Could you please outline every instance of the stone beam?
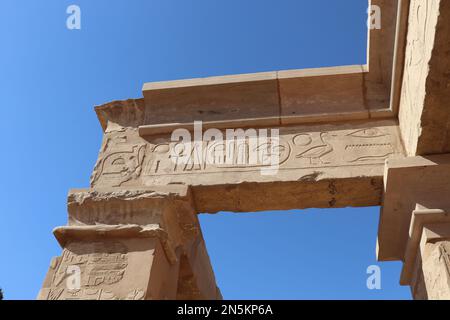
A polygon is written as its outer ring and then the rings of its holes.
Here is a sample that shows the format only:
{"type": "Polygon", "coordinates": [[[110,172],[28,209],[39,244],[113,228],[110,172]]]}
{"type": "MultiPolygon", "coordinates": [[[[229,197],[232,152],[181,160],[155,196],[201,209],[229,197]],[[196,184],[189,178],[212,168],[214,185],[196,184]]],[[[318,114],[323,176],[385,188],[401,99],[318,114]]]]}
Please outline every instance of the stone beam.
{"type": "MultiPolygon", "coordinates": [[[[120,110],[117,105],[109,112],[117,118],[110,117],[99,156],[91,181],[91,188],[113,187],[118,188],[165,185],[185,185],[191,187],[198,212],[236,211],[281,210],[299,208],[318,207],[322,208],[335,207],[380,205],[381,198],[383,169],[385,159],[392,157],[403,157],[397,122],[390,120],[364,121],[316,125],[269,127],[269,129],[278,129],[280,134],[279,169],[275,175],[263,175],[265,165],[261,163],[249,163],[249,154],[266,146],[258,145],[251,151],[248,140],[242,145],[243,149],[236,147],[237,139],[225,140],[221,146],[206,142],[202,144],[203,155],[212,148],[221,148],[231,142],[235,148],[232,159],[226,164],[215,158],[216,163],[182,164],[170,153],[178,144],[171,140],[171,134],[166,126],[151,125],[134,128],[121,126],[124,122],[131,121],[129,110],[120,110]]],[[[264,122],[259,124],[263,129],[267,128],[264,122]]],[[[259,123],[252,123],[257,131],[259,123]]],[[[127,109],[129,104],[124,104],[122,108],[127,109]]]]}
{"type": "Polygon", "coordinates": [[[410,284],[412,288],[412,292],[415,299],[428,300],[450,300],[450,223],[434,223],[423,227],[423,231],[420,246],[412,279],[410,284]]]}
{"type": "MultiPolygon", "coordinates": [[[[346,120],[365,119],[369,118],[369,102],[364,89],[365,73],[365,66],[347,66],[341,67],[296,70],[227,76],[149,83],[144,84],[143,92],[146,109],[145,115],[141,121],[141,125],[178,124],[183,124],[198,120],[211,122],[246,121],[256,118],[260,121],[269,121],[272,125],[283,124],[290,124],[342,119],[346,120]]],[[[373,98],[380,97],[373,94],[373,98]]]]}
{"type": "MultiPolygon", "coordinates": [[[[134,119],[140,125],[183,124],[198,120],[213,122],[240,121],[256,118],[276,124],[296,124],[326,122],[341,120],[349,121],[376,118],[393,118],[396,114],[403,69],[404,48],[409,0],[373,0],[369,2],[381,8],[381,29],[369,30],[367,63],[363,65],[294,70],[289,70],[182,80],[147,83],[143,86],[143,101],[135,101],[140,105],[144,105],[134,119]]],[[[103,127],[106,128],[105,118],[100,107],[96,109],[103,127]]]]}

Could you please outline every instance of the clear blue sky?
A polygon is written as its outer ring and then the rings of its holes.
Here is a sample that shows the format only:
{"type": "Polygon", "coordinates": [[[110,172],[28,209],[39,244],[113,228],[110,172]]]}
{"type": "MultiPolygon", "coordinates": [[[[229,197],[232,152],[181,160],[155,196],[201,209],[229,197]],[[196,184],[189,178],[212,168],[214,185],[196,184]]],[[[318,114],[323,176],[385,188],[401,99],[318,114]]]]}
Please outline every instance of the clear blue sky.
{"type": "MultiPolygon", "coordinates": [[[[0,187],[0,285],[9,299],[34,299],[42,283],[52,256],[59,255],[61,251],[51,232],[53,227],[66,224],[66,195],[70,188],[86,187],[99,150],[102,132],[92,107],[112,100],[140,97],[143,82],[242,73],[365,63],[366,45],[365,17],[367,4],[366,0],[130,0],[2,0],[0,8],[0,89],[3,139],[0,163],[3,172],[0,187]],[[80,5],[82,13],[82,30],[69,31],[66,27],[66,7],[71,4],[80,5]]],[[[316,298],[323,299],[410,299],[409,288],[398,286],[400,263],[382,263],[382,290],[372,292],[366,288],[366,267],[376,263],[375,248],[379,208],[308,210],[302,212],[201,215],[201,222],[219,286],[226,299],[316,298]]]]}

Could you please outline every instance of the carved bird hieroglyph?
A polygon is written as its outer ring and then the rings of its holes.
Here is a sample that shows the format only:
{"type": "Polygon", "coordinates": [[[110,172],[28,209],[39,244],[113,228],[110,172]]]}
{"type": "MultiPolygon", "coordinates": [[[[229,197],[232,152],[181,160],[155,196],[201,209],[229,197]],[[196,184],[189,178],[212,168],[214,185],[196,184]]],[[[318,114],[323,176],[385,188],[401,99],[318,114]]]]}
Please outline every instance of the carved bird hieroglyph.
{"type": "Polygon", "coordinates": [[[320,144],[309,148],[296,156],[296,158],[302,158],[309,159],[311,165],[312,164],[327,164],[330,162],[324,161],[323,162],[322,157],[332,152],[333,148],[329,141],[327,140],[330,134],[327,132],[322,132],[320,135],[320,144]]]}

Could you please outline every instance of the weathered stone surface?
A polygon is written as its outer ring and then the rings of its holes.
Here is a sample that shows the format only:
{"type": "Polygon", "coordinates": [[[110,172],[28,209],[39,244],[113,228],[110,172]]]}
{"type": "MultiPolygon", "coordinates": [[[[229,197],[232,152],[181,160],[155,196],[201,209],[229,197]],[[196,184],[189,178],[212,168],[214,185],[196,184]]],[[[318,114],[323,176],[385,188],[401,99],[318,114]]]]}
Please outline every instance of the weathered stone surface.
{"type": "Polygon", "coordinates": [[[145,114],[145,106],[144,99],[131,99],[123,101],[115,101],[99,106],[95,107],[95,111],[102,127],[103,131],[119,131],[126,127],[137,127],[144,124],[145,114]]]}
{"type": "MultiPolygon", "coordinates": [[[[61,256],[53,260],[38,299],[51,300],[141,300],[150,298],[161,290],[163,290],[161,298],[171,298],[172,288],[162,288],[162,284],[153,282],[151,287],[158,292],[153,292],[148,286],[152,272],[152,267],[161,260],[161,249],[157,240],[151,239],[147,241],[132,239],[118,240],[77,241],[68,243],[61,256]],[[67,283],[72,275],[70,268],[77,267],[81,272],[81,286],[72,289],[67,283]]],[[[166,264],[165,269],[170,269],[170,265],[166,264]]]]}
{"type": "Polygon", "coordinates": [[[450,126],[450,114],[448,110],[448,104],[450,100],[450,55],[449,51],[450,45],[450,1],[434,0],[426,1],[412,0],[410,9],[408,37],[401,101],[399,113],[400,127],[408,156],[434,154],[450,152],[449,130],[450,126]]]}
{"type": "Polygon", "coordinates": [[[200,79],[183,80],[145,84],[143,89],[144,99],[147,106],[145,118],[145,124],[177,123],[187,123],[195,121],[212,121],[250,118],[257,114],[260,118],[269,117],[278,117],[279,111],[279,100],[276,76],[276,72],[269,72],[243,75],[215,77],[200,79]]]}
{"type": "MultiPolygon", "coordinates": [[[[285,209],[289,206],[300,207],[326,207],[356,205],[376,205],[380,203],[381,182],[384,160],[390,157],[401,157],[403,153],[396,122],[392,121],[379,121],[370,123],[362,122],[338,124],[286,127],[280,127],[279,172],[275,175],[263,175],[261,171],[265,165],[256,163],[249,163],[249,154],[257,150],[249,150],[248,141],[241,145],[234,139],[235,157],[229,164],[204,162],[200,164],[182,163],[172,157],[171,150],[178,143],[172,142],[169,134],[164,134],[140,137],[136,129],[128,128],[117,130],[114,124],[110,123],[113,129],[107,128],[97,164],[90,183],[93,188],[112,187],[126,188],[143,186],[184,185],[191,186],[198,210],[212,212],[223,210],[242,211],[248,210],[285,209]],[[281,203],[278,198],[267,197],[268,194],[279,194],[285,199],[281,203]],[[215,197],[218,193],[227,195],[227,197],[215,197]],[[312,197],[310,191],[316,191],[312,197]]],[[[203,147],[205,152],[220,146],[204,142],[203,147]]]]}
{"type": "Polygon", "coordinates": [[[187,299],[215,299],[220,297],[204,243],[191,195],[187,187],[179,186],[162,186],[153,188],[120,190],[106,189],[73,190],[69,195],[69,226],[55,228],[54,233],[64,250],[62,256],[54,259],[38,299],[97,299],[101,300],[132,299],[173,299],[181,295],[187,299]],[[71,270],[75,267],[80,270],[80,287],[71,288],[68,283],[72,278],[71,270]]]}
{"type": "Polygon", "coordinates": [[[424,226],[420,246],[415,263],[411,281],[407,283],[411,285],[413,297],[418,300],[450,300],[450,223],[435,223],[424,226]]]}
{"type": "Polygon", "coordinates": [[[428,299],[435,300],[450,300],[450,241],[440,241],[436,243],[426,243],[425,254],[423,258],[423,268],[424,279],[427,290],[428,299]]]}
{"type": "Polygon", "coordinates": [[[279,83],[282,123],[285,124],[301,122],[304,117],[320,116],[325,117],[327,114],[334,118],[337,113],[358,119],[368,119],[369,109],[364,93],[365,77],[365,66],[350,66],[339,68],[330,68],[329,73],[322,72],[318,74],[315,69],[307,70],[279,71],[279,83]],[[317,90],[320,86],[323,90],[317,90]]]}
{"type": "Polygon", "coordinates": [[[450,267],[447,249],[450,238],[450,154],[432,156],[408,158],[401,160],[388,160],[385,178],[385,192],[378,233],[378,259],[383,261],[388,260],[403,260],[403,266],[400,283],[411,286],[412,294],[415,299],[450,299],[450,267]]]}
{"type": "Polygon", "coordinates": [[[383,204],[380,217],[380,222],[378,234],[378,259],[383,261],[388,260],[403,260],[407,244],[411,222],[412,212],[416,209],[416,204],[420,204],[423,208],[434,209],[444,209],[450,207],[448,202],[450,193],[450,154],[440,155],[421,157],[414,157],[402,159],[389,159],[386,164],[386,168],[384,180],[384,193],[383,204]]]}
{"type": "Polygon", "coordinates": [[[417,270],[417,264],[422,265],[422,259],[423,243],[431,239],[431,229],[440,229],[443,227],[448,228],[450,221],[450,217],[447,212],[450,210],[434,209],[428,209],[418,204],[412,214],[409,232],[409,238],[407,239],[407,243],[403,261],[404,261],[400,282],[403,285],[411,285],[415,270],[417,270]],[[424,236],[426,237],[424,241],[424,236]]]}

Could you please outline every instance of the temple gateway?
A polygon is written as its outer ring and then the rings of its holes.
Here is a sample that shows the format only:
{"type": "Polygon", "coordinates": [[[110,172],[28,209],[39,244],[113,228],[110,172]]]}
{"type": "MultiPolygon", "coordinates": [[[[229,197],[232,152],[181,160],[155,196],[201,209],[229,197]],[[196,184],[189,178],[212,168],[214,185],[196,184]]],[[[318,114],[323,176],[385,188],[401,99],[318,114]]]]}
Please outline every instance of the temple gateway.
{"type": "MultiPolygon", "coordinates": [[[[450,299],[450,0],[371,0],[372,4],[380,7],[382,12],[381,29],[369,29],[368,64],[325,68],[281,71],[151,83],[143,84],[143,98],[111,102],[95,108],[104,136],[89,188],[70,190],[68,197],[68,225],[55,228],[54,233],[63,250],[52,262],[37,299],[221,299],[198,220],[197,214],[223,211],[244,212],[314,208],[381,206],[378,236],[374,243],[379,261],[403,261],[400,284],[410,286],[414,299],[450,299]],[[220,132],[230,129],[266,129],[278,133],[274,149],[269,147],[268,154],[277,156],[275,174],[263,174],[264,161],[249,162],[247,156],[256,150],[249,145],[247,137],[241,138],[241,145],[227,162],[221,160],[222,145],[215,145],[213,162],[181,161],[174,155],[172,133],[179,128],[193,133],[195,121],[201,121],[203,130],[213,129],[220,132]]],[[[208,148],[210,141],[197,144],[201,148],[208,148]]],[[[189,155],[197,149],[181,148],[189,155]]],[[[234,143],[225,137],[222,143],[234,143]]],[[[258,143],[255,149],[267,148],[258,143]]]]}

